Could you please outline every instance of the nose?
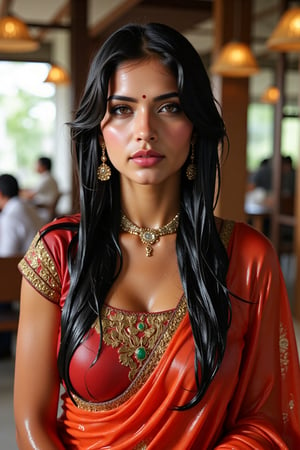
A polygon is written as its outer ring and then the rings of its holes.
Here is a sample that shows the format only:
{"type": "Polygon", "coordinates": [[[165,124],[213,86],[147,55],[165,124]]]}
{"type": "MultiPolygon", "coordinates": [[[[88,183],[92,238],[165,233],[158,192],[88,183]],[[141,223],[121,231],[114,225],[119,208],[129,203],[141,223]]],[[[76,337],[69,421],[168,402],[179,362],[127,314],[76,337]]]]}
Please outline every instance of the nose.
{"type": "Polygon", "coordinates": [[[151,112],[144,108],[137,112],[135,122],[135,130],[136,140],[139,141],[151,142],[157,140],[157,134],[155,128],[155,120],[152,116],[151,112]]]}

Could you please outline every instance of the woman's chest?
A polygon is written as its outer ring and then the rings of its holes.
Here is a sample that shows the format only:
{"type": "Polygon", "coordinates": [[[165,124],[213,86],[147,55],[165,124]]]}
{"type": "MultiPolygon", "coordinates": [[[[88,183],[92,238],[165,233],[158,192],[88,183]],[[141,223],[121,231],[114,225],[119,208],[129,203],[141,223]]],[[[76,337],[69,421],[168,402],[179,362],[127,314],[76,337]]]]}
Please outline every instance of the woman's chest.
{"type": "Polygon", "coordinates": [[[79,347],[75,351],[71,361],[69,372],[72,385],[80,397],[92,402],[107,402],[123,394],[131,385],[136,383],[137,378],[141,377],[141,373],[150,375],[159,361],[186,313],[186,303],[183,296],[179,301],[175,309],[155,313],[135,312],[126,311],[106,306],[102,309],[101,326],[98,319],[79,347]],[[100,341],[101,347],[99,352],[100,341]]]}

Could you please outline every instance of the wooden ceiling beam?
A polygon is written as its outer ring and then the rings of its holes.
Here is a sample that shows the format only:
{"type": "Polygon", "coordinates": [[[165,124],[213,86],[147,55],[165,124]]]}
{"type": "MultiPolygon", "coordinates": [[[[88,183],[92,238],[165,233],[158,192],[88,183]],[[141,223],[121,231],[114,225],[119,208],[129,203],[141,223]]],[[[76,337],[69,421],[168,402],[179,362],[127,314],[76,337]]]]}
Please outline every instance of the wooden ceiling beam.
{"type": "Polygon", "coordinates": [[[65,3],[54,15],[38,34],[37,37],[38,40],[42,41],[45,37],[47,33],[58,26],[61,28],[65,28],[69,27],[62,24],[62,21],[66,18],[70,18],[70,0],[67,0],[65,3]]]}
{"type": "Polygon", "coordinates": [[[122,9],[117,8],[113,11],[105,18],[98,22],[93,28],[89,30],[89,35],[96,46],[118,28],[127,23],[132,22],[140,23],[157,22],[165,23],[183,32],[211,16],[212,12],[212,3],[208,1],[204,1],[186,0],[188,8],[182,5],[182,2],[176,2],[172,8],[172,14],[170,11],[169,0],[160,1],[158,5],[155,0],[142,0],[144,1],[128,0],[122,5],[122,9]],[[194,6],[197,2],[197,7],[194,6]]]}
{"type": "Polygon", "coordinates": [[[112,25],[115,21],[119,19],[126,14],[141,2],[141,0],[126,0],[122,3],[111,10],[109,14],[100,19],[93,27],[90,27],[89,32],[90,37],[93,38],[98,36],[104,31],[112,25]]]}

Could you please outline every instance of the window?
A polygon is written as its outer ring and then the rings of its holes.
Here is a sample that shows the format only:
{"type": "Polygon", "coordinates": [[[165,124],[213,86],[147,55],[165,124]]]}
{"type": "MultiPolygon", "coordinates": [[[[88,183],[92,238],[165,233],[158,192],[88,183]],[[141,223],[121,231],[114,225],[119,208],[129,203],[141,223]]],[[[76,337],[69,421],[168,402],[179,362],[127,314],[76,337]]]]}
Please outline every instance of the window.
{"type": "Polygon", "coordinates": [[[21,187],[31,187],[34,183],[36,175],[34,169],[36,159],[41,155],[53,157],[55,148],[55,119],[56,115],[55,92],[55,86],[43,82],[49,69],[48,64],[43,63],[0,61],[0,68],[0,169],[0,173],[12,173],[18,180],[21,187]]]}

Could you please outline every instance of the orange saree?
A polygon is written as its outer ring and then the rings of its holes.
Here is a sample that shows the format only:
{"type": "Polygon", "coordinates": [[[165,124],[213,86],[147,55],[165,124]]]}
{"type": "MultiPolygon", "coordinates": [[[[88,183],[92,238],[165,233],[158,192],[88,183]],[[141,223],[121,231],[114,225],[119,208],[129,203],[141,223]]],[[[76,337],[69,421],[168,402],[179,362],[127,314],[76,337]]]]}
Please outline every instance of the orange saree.
{"type": "MultiPolygon", "coordinates": [[[[100,403],[87,402],[75,396],[76,406],[67,394],[63,394],[63,413],[58,419],[58,432],[66,449],[113,449],[118,450],[149,449],[237,449],[241,450],[300,449],[300,372],[296,346],[288,300],[277,257],[269,241],[245,224],[224,224],[222,238],[226,244],[230,261],[227,282],[229,290],[249,302],[244,302],[232,296],[232,322],[229,330],[225,355],[220,368],[200,403],[192,408],[184,411],[177,411],[174,407],[183,405],[193,398],[195,391],[193,339],[185,299],[181,299],[167,328],[154,347],[137,375],[125,391],[112,400],[100,403]]],[[[64,294],[67,284],[63,260],[64,244],[68,239],[62,230],[62,239],[51,242],[50,232],[39,247],[31,248],[20,265],[23,274],[39,291],[46,291],[52,282],[53,298],[62,305],[63,294],[58,297],[59,288],[64,294]],[[50,284],[45,271],[39,269],[43,263],[44,253],[53,260],[58,276],[52,274],[50,284]]]]}

